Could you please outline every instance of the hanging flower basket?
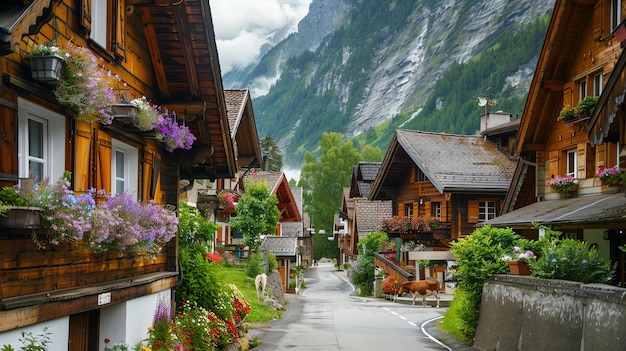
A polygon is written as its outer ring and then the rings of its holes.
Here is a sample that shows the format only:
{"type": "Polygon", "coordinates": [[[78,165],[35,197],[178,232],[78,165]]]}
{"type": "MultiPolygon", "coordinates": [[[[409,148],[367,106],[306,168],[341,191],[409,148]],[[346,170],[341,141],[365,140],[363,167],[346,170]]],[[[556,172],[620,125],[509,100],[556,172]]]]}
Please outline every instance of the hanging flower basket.
{"type": "Polygon", "coordinates": [[[118,104],[114,104],[109,107],[110,113],[113,118],[134,120],[139,112],[139,108],[133,104],[127,103],[122,103],[118,104]]]}
{"type": "Polygon", "coordinates": [[[30,61],[31,73],[33,79],[52,85],[56,85],[59,81],[62,75],[64,58],[60,55],[53,54],[49,55],[39,55],[41,56],[33,55],[25,57],[30,61]]]}

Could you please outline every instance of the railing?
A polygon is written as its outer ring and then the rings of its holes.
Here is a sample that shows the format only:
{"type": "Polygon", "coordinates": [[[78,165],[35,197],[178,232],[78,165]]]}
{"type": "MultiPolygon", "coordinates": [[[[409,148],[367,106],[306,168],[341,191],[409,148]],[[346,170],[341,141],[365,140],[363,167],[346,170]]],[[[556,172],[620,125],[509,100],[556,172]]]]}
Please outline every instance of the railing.
{"type": "Polygon", "coordinates": [[[416,278],[413,274],[406,271],[399,266],[378,253],[374,253],[375,266],[380,268],[384,270],[388,274],[401,283],[414,280],[416,278]]]}

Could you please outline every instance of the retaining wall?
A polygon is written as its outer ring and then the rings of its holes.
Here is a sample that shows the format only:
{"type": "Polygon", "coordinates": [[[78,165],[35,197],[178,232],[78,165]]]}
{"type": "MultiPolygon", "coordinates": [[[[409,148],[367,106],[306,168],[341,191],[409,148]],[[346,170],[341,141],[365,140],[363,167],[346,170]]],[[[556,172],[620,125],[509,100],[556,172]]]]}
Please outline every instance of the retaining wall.
{"type": "Polygon", "coordinates": [[[584,284],[576,282],[507,275],[496,275],[484,284],[479,322],[473,347],[483,350],[549,350],[553,351],[590,350],[624,350],[626,346],[626,289],[602,284],[584,284]]]}

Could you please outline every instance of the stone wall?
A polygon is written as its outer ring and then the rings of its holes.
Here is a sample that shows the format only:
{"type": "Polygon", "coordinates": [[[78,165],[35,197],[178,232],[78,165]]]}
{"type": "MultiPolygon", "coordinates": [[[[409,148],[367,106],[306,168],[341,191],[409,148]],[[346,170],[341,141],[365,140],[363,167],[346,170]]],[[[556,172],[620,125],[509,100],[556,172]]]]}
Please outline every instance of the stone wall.
{"type": "Polygon", "coordinates": [[[484,284],[479,323],[477,329],[474,347],[483,350],[608,350],[623,350],[626,339],[626,289],[602,284],[584,284],[576,282],[507,275],[496,275],[484,284]]]}

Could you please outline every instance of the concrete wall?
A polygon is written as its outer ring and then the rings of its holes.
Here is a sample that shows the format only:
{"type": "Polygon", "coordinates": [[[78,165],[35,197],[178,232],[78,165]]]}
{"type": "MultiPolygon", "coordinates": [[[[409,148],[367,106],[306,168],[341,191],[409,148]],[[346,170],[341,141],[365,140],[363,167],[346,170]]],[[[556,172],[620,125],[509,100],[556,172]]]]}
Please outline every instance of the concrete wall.
{"type": "Polygon", "coordinates": [[[587,350],[624,350],[626,339],[626,289],[600,284],[584,284],[575,282],[506,275],[498,275],[484,284],[480,315],[474,346],[482,350],[550,350],[554,351],[587,350]]]}

